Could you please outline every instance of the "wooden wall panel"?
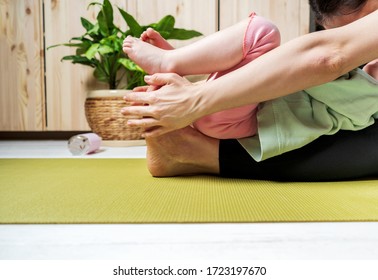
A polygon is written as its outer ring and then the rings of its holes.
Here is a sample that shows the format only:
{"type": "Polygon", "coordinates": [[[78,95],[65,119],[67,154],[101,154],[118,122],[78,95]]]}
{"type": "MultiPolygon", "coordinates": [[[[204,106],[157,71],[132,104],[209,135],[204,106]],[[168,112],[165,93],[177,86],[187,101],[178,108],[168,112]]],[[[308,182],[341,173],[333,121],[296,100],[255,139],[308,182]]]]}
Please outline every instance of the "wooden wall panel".
{"type": "Polygon", "coordinates": [[[282,42],[286,42],[294,38],[309,32],[309,8],[307,0],[284,0],[280,1],[254,0],[220,0],[220,27],[221,29],[232,25],[248,16],[250,12],[254,11],[258,14],[272,20],[277,25],[281,32],[282,42]]]}
{"type": "MultiPolygon", "coordinates": [[[[206,35],[213,33],[217,30],[218,22],[218,15],[217,11],[218,7],[218,0],[169,0],[127,0],[127,6],[128,12],[136,16],[137,20],[144,25],[158,21],[164,16],[169,14],[174,16],[176,20],[176,27],[196,30],[206,35]]],[[[172,41],[171,44],[178,47],[188,44],[200,38],[194,38],[196,39],[181,41],[172,41]]]]}
{"type": "Polygon", "coordinates": [[[43,61],[42,18],[42,7],[41,0],[0,0],[0,52],[1,56],[0,73],[0,130],[5,131],[28,131],[42,130],[44,126],[43,61]]]}
{"type": "Polygon", "coordinates": [[[309,5],[308,0],[300,0],[299,23],[298,35],[302,35],[306,34],[310,32],[311,22],[310,16],[311,10],[309,5]]]}
{"type": "MultiPolygon", "coordinates": [[[[70,61],[60,61],[63,56],[73,54],[75,50],[67,47],[57,47],[46,51],[46,83],[47,119],[47,130],[85,130],[89,129],[88,125],[85,118],[84,108],[84,104],[87,92],[92,89],[97,89],[106,88],[105,84],[95,82],[92,68],[77,64],[73,65],[70,61]]],[[[80,36],[84,33],[84,29],[81,25],[79,17],[83,17],[93,22],[99,9],[94,7],[87,9],[89,3],[94,2],[91,0],[80,1],[72,0],[67,0],[63,1],[55,0],[44,0],[45,4],[45,39],[47,47],[55,44],[68,42],[71,37],[80,36]]],[[[117,5],[124,8],[125,4],[124,0],[113,1],[113,5],[117,5]]]]}

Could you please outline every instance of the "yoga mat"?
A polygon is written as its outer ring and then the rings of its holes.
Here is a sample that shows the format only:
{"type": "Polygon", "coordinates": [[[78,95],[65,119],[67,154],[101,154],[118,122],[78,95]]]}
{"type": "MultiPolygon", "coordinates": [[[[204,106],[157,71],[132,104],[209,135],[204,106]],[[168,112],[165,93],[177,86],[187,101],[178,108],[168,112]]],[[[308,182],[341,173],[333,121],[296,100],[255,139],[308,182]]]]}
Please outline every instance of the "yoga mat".
{"type": "Polygon", "coordinates": [[[234,179],[227,179],[209,176],[180,177],[170,178],[152,178],[147,170],[145,159],[95,159],[0,159],[0,223],[177,223],[260,222],[299,222],[322,221],[378,221],[378,181],[373,180],[342,182],[310,183],[287,183],[234,179]]]}

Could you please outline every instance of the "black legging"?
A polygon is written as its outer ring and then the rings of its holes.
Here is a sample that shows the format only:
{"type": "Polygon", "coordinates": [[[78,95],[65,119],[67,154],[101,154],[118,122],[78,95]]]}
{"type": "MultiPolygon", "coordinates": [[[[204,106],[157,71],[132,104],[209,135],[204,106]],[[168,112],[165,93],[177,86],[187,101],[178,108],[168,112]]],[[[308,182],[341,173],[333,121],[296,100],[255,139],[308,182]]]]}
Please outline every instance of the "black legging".
{"type": "Polygon", "coordinates": [[[334,135],[330,136],[323,136],[311,143],[299,149],[259,162],[254,161],[239,143],[237,140],[221,140],[219,151],[220,175],[225,177],[285,181],[325,181],[358,179],[364,177],[378,177],[378,121],[375,124],[361,131],[341,131],[334,135]]]}

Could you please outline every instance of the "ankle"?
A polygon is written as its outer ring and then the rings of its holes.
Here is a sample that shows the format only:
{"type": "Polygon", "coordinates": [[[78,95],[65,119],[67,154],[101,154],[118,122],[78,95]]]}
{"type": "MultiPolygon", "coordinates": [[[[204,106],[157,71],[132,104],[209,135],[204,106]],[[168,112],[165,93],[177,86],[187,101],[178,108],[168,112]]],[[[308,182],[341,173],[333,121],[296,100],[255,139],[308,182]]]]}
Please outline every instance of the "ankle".
{"type": "Polygon", "coordinates": [[[161,73],[177,73],[178,68],[177,66],[177,62],[173,55],[171,50],[165,50],[161,55],[160,66],[159,68],[161,73]]]}

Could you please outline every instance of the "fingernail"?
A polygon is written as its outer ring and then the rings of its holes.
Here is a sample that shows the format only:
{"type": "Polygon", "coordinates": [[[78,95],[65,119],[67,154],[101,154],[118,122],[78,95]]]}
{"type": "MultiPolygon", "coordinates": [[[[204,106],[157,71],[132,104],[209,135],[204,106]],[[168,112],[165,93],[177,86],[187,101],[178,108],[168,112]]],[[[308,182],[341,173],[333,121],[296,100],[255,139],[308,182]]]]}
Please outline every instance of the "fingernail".
{"type": "Polygon", "coordinates": [[[144,78],[145,81],[147,82],[151,80],[151,76],[150,75],[146,75],[144,78]]]}

